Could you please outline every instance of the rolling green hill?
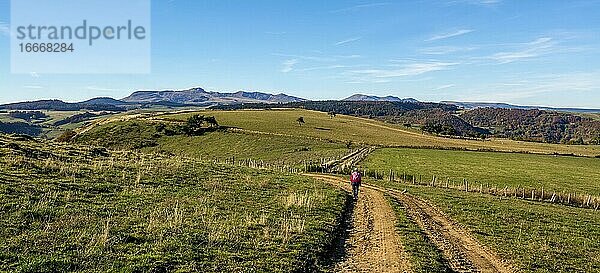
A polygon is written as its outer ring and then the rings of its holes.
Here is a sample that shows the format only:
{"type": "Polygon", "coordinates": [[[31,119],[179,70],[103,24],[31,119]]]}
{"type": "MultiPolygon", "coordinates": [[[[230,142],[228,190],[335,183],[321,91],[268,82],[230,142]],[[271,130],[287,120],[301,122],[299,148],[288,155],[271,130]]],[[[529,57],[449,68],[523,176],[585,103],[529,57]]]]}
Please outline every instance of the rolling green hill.
{"type": "Polygon", "coordinates": [[[270,163],[300,166],[306,161],[336,158],[340,157],[348,153],[347,143],[319,140],[310,138],[258,133],[224,129],[198,136],[188,136],[179,134],[173,135],[164,131],[159,132],[157,128],[164,122],[143,120],[132,120],[107,123],[97,127],[81,135],[75,140],[79,143],[96,145],[119,150],[129,150],[136,149],[149,153],[155,153],[183,155],[207,160],[218,159],[222,160],[234,157],[239,160],[243,159],[262,160],[270,163]]]}
{"type": "Polygon", "coordinates": [[[0,225],[0,271],[13,272],[164,272],[172,271],[235,272],[251,268],[258,271],[287,272],[326,269],[327,250],[332,245],[333,235],[346,203],[346,195],[340,190],[308,178],[280,173],[220,165],[183,157],[161,156],[127,152],[110,153],[103,149],[49,143],[0,135],[0,225]]]}
{"type": "MultiPolygon", "coordinates": [[[[447,148],[462,149],[512,151],[550,154],[554,153],[593,156],[600,155],[600,145],[566,145],[526,142],[503,139],[495,139],[483,141],[479,140],[453,139],[440,137],[424,134],[417,130],[409,129],[396,125],[368,119],[341,115],[331,118],[328,113],[296,109],[281,109],[279,110],[246,110],[224,111],[204,111],[199,113],[216,117],[222,125],[242,128],[246,130],[257,131],[281,135],[298,136],[340,141],[352,141],[360,144],[411,147],[447,148]],[[304,117],[306,124],[300,127],[296,121],[298,117],[304,117]]],[[[161,118],[185,120],[192,114],[190,112],[185,114],[166,115],[161,118]]]]}

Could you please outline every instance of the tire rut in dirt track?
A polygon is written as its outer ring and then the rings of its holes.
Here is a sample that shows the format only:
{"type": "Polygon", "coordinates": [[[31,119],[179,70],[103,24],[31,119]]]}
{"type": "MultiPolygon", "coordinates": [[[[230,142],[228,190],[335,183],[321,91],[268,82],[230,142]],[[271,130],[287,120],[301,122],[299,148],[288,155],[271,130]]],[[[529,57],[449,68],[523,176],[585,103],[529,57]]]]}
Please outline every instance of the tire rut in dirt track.
{"type": "MultiPolygon", "coordinates": [[[[345,242],[346,256],[335,266],[335,272],[410,272],[410,266],[408,257],[404,251],[402,244],[396,229],[395,215],[392,208],[381,191],[368,188],[362,188],[360,194],[359,200],[356,202],[351,221],[349,239],[345,242]]],[[[343,179],[326,175],[308,174],[306,175],[340,187],[347,191],[351,191],[349,183],[343,183],[343,179]]]]}
{"type": "Polygon", "coordinates": [[[449,262],[452,269],[457,272],[493,272],[506,273],[513,272],[510,266],[506,264],[493,252],[484,247],[468,232],[462,228],[434,206],[423,200],[408,194],[393,190],[386,191],[394,198],[403,203],[410,219],[415,221],[431,240],[442,252],[449,262]]]}

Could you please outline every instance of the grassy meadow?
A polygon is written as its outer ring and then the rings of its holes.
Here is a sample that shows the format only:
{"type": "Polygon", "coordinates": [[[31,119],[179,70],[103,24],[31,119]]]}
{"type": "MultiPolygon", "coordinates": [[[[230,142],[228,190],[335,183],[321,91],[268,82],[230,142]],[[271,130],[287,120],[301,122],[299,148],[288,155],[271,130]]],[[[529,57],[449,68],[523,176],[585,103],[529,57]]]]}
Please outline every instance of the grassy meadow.
{"type": "Polygon", "coordinates": [[[122,150],[138,149],[148,153],[154,152],[168,154],[183,155],[207,160],[231,158],[261,160],[272,163],[284,165],[302,166],[304,161],[319,160],[323,158],[337,158],[349,153],[346,144],[338,142],[300,137],[236,132],[229,130],[220,130],[199,136],[170,135],[157,131],[157,122],[134,120],[108,123],[97,127],[84,134],[77,139],[78,142],[122,150]]]}
{"type": "Polygon", "coordinates": [[[530,187],[539,189],[543,188],[548,191],[561,191],[585,194],[600,195],[598,184],[600,180],[600,159],[543,155],[487,152],[457,151],[399,148],[390,148],[388,149],[379,149],[372,153],[362,164],[364,168],[386,172],[391,169],[400,174],[405,173],[409,175],[421,175],[427,179],[431,179],[432,174],[438,177],[442,182],[449,178],[456,182],[465,179],[471,182],[474,187],[478,187],[480,183],[500,188],[509,187],[530,187]]]}
{"type": "Polygon", "coordinates": [[[99,148],[85,148],[2,137],[0,141],[0,259],[0,271],[13,272],[219,272],[238,272],[248,270],[280,272],[327,270],[326,252],[333,241],[333,235],[347,202],[346,195],[340,190],[305,177],[208,163],[183,157],[170,157],[129,152],[109,153],[99,148]]]}
{"type": "MultiPolygon", "coordinates": [[[[227,111],[201,111],[197,113],[216,117],[221,125],[242,128],[248,130],[284,135],[299,136],[327,139],[345,142],[350,141],[361,144],[408,147],[427,147],[473,149],[486,149],[502,151],[513,151],[539,153],[550,153],[572,154],[590,156],[600,155],[600,145],[566,145],[526,142],[501,139],[485,140],[487,141],[444,138],[420,133],[419,131],[405,128],[399,125],[391,124],[369,119],[340,115],[331,119],[327,113],[297,109],[281,109],[279,110],[249,110],[227,111]],[[302,116],[306,122],[303,126],[299,126],[296,120],[302,116]]],[[[193,113],[184,113],[182,114],[165,115],[161,118],[185,120],[193,113]]]]}

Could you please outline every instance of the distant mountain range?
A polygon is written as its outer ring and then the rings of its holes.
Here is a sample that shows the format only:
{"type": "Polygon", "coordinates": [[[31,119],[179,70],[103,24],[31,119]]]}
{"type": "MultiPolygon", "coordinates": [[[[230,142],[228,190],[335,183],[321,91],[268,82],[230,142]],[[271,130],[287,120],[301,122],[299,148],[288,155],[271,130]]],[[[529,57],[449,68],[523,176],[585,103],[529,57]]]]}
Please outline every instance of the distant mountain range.
{"type": "MultiPolygon", "coordinates": [[[[309,100],[280,93],[276,95],[267,93],[242,91],[231,93],[209,92],[199,87],[185,90],[145,91],[137,91],[122,99],[117,99],[106,97],[95,98],[81,102],[71,103],[55,100],[44,100],[13,103],[0,105],[0,109],[9,110],[46,110],[69,111],[83,110],[102,111],[119,111],[156,106],[176,107],[195,106],[212,106],[256,103],[279,104],[304,102],[309,100]]],[[[534,109],[569,112],[590,113],[600,113],[600,109],[559,108],[530,106],[521,106],[502,103],[488,103],[443,101],[439,103],[455,106],[466,109],[486,108],[519,109],[527,110],[534,109]]],[[[401,98],[393,96],[386,96],[382,97],[373,95],[356,94],[340,101],[349,102],[372,102],[421,103],[417,100],[412,98],[401,98]]]]}
{"type": "Polygon", "coordinates": [[[192,89],[177,91],[172,90],[160,91],[136,91],[129,96],[119,100],[108,97],[101,97],[95,98],[81,102],[70,103],[59,100],[42,100],[13,103],[0,105],[0,109],[11,110],[45,110],[68,111],[88,110],[97,111],[121,111],[143,107],[160,106],[174,107],[224,105],[247,103],[286,103],[307,101],[304,99],[284,94],[276,95],[258,92],[248,92],[242,91],[231,93],[208,92],[201,88],[194,88],[192,89]]]}
{"type": "Polygon", "coordinates": [[[235,93],[230,93],[208,92],[201,88],[194,88],[189,90],[175,91],[171,90],[165,91],[137,91],[127,97],[122,99],[123,102],[134,103],[147,103],[166,102],[177,103],[186,105],[225,104],[248,103],[284,103],[306,101],[304,99],[283,94],[274,95],[265,93],[240,91],[235,93]]]}
{"type": "Polygon", "coordinates": [[[411,98],[402,99],[394,96],[389,96],[381,97],[372,95],[356,94],[342,100],[345,101],[378,101],[399,102],[414,102],[412,103],[420,102],[415,99],[411,98]]]}
{"type": "Polygon", "coordinates": [[[447,101],[443,101],[439,103],[454,105],[469,110],[473,109],[482,108],[490,108],[511,109],[532,110],[536,109],[541,110],[555,111],[564,112],[591,113],[600,113],[600,109],[569,108],[544,107],[542,106],[523,106],[515,105],[504,103],[494,103],[472,102],[465,102],[447,101]]]}

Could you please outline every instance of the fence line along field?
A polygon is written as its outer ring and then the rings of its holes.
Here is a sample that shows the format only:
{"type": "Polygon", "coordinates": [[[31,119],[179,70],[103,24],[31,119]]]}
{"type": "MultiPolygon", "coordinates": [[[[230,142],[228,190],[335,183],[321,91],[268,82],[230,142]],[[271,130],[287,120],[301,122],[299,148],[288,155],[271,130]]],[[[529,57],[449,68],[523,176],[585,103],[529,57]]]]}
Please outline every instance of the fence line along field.
{"type": "Polygon", "coordinates": [[[276,172],[214,164],[189,158],[143,154],[135,152],[108,152],[104,149],[55,144],[2,136],[0,142],[0,249],[0,271],[13,272],[107,272],[112,271],[145,272],[195,271],[210,272],[238,272],[251,268],[258,271],[288,272],[297,271],[313,271],[327,266],[327,252],[334,239],[334,235],[347,201],[346,195],[340,190],[309,178],[276,172]]]}
{"type": "MultiPolygon", "coordinates": [[[[209,111],[193,112],[216,117],[222,125],[257,131],[298,136],[306,136],[339,141],[351,141],[371,145],[414,147],[445,148],[483,150],[511,151],[531,153],[560,154],[571,154],[589,156],[600,156],[600,145],[565,145],[516,141],[503,139],[481,140],[452,139],[423,134],[417,130],[407,129],[398,125],[378,121],[370,119],[341,115],[331,118],[328,113],[298,109],[280,109],[278,110],[246,110],[224,111],[209,111]],[[303,117],[306,123],[300,127],[296,121],[299,117],[303,117]]],[[[171,119],[186,120],[192,113],[163,115],[163,119],[171,119]]]]}
{"type": "MultiPolygon", "coordinates": [[[[439,184],[444,184],[448,178],[455,183],[459,183],[466,179],[474,190],[483,185],[487,189],[494,187],[500,190],[506,187],[515,188],[519,187],[538,189],[538,196],[543,188],[549,196],[554,192],[573,193],[600,196],[600,189],[597,184],[600,179],[600,159],[592,158],[567,157],[543,155],[504,153],[436,150],[420,149],[378,149],[369,156],[362,164],[365,169],[376,170],[386,174],[392,169],[399,177],[403,174],[420,176],[429,181],[436,175],[439,184]]],[[[526,194],[531,195],[531,190],[526,194]]]]}

